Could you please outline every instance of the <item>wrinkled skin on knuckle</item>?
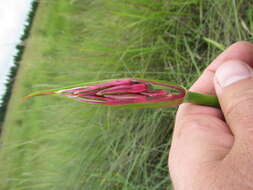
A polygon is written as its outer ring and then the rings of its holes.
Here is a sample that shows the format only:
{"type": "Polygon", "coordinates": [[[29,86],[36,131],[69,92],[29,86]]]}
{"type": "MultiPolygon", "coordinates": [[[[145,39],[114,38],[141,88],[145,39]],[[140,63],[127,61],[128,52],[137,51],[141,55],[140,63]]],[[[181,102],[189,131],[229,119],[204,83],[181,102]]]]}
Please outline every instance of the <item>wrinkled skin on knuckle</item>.
{"type": "Polygon", "coordinates": [[[220,97],[221,106],[226,120],[232,129],[237,125],[243,125],[247,126],[248,124],[250,127],[252,122],[253,124],[253,78],[249,79],[245,79],[228,87],[226,87],[220,97]]]}
{"type": "Polygon", "coordinates": [[[253,97],[245,95],[245,96],[240,97],[235,101],[228,104],[227,107],[225,114],[225,117],[229,120],[227,121],[234,120],[238,120],[238,122],[243,122],[247,123],[247,121],[253,121],[253,113],[252,115],[253,107],[253,97]]]}
{"type": "Polygon", "coordinates": [[[227,98],[227,101],[224,102],[226,103],[222,105],[222,107],[224,111],[224,115],[228,124],[229,124],[233,129],[235,125],[239,125],[250,126],[247,128],[253,127],[252,122],[253,124],[253,89],[242,93],[231,93],[233,97],[234,98],[227,98]]]}

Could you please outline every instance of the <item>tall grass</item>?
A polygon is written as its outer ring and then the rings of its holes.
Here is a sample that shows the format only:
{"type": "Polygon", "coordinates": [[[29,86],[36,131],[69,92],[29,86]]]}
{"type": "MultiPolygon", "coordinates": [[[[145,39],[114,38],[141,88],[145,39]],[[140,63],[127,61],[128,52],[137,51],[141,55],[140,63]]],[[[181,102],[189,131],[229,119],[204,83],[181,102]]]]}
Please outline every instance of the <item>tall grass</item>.
{"type": "Polygon", "coordinates": [[[126,190],[163,189],[172,189],[167,169],[167,159],[174,119],[175,109],[143,109],[137,110],[109,108],[84,104],[54,97],[39,97],[23,103],[20,98],[34,91],[55,88],[76,83],[110,78],[131,77],[139,77],[152,78],[174,81],[189,87],[205,67],[225,47],[233,42],[240,40],[252,40],[253,23],[252,19],[253,9],[250,2],[246,0],[216,0],[212,1],[198,0],[160,0],[156,1],[152,0],[66,0],[56,1],[42,0],[35,19],[35,24],[28,42],[15,87],[4,125],[0,158],[0,189],[23,190],[79,190],[83,189],[102,190],[122,189],[126,190]]]}

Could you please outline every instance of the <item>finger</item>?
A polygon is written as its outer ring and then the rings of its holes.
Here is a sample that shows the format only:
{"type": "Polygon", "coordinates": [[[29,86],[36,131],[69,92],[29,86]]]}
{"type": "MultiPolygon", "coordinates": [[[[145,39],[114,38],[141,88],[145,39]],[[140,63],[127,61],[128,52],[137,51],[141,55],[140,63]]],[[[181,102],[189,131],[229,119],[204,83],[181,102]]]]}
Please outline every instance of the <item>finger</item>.
{"type": "Polygon", "coordinates": [[[215,87],[226,121],[231,129],[235,138],[234,139],[233,147],[229,153],[223,161],[223,164],[229,165],[239,171],[245,171],[243,175],[248,181],[252,181],[253,179],[252,175],[249,175],[247,171],[253,170],[253,148],[252,144],[253,138],[253,95],[253,69],[246,63],[239,60],[230,60],[221,65],[217,70],[214,79],[215,87]]]}
{"type": "Polygon", "coordinates": [[[214,80],[215,87],[226,121],[231,128],[235,137],[245,140],[253,138],[253,124],[252,126],[253,120],[253,69],[246,63],[239,60],[231,60],[226,62],[221,66],[217,69],[214,80]]]}

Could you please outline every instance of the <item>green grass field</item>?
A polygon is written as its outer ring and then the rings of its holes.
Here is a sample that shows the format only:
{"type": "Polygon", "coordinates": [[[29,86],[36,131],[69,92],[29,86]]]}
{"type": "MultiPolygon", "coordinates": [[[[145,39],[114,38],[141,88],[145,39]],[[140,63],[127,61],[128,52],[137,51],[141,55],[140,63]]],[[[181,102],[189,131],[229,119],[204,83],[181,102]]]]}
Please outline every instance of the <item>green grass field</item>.
{"type": "Polygon", "coordinates": [[[121,109],[96,106],[54,97],[37,97],[23,103],[22,97],[35,91],[57,88],[78,83],[110,78],[135,77],[161,79],[179,83],[185,86],[189,87],[202,71],[225,47],[238,40],[246,40],[253,41],[253,9],[252,2],[248,0],[215,0],[211,1],[201,0],[65,0],[59,1],[41,0],[30,37],[26,43],[26,49],[16,81],[8,111],[1,140],[0,161],[0,190],[139,190],[167,190],[172,189],[167,168],[167,159],[175,113],[175,109],[121,109]]]}

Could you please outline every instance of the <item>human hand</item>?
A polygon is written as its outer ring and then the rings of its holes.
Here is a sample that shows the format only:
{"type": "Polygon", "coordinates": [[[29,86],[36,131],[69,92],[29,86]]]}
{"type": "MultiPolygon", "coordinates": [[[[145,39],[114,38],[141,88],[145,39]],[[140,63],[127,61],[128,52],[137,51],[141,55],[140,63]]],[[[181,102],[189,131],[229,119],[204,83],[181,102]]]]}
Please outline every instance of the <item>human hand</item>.
{"type": "Polygon", "coordinates": [[[207,68],[201,76],[190,89],[192,91],[209,94],[217,94],[221,105],[221,110],[215,108],[183,103],[180,107],[177,114],[176,121],[169,158],[169,169],[175,190],[253,190],[253,68],[253,44],[246,42],[237,42],[231,46],[215,59],[207,68]]]}

